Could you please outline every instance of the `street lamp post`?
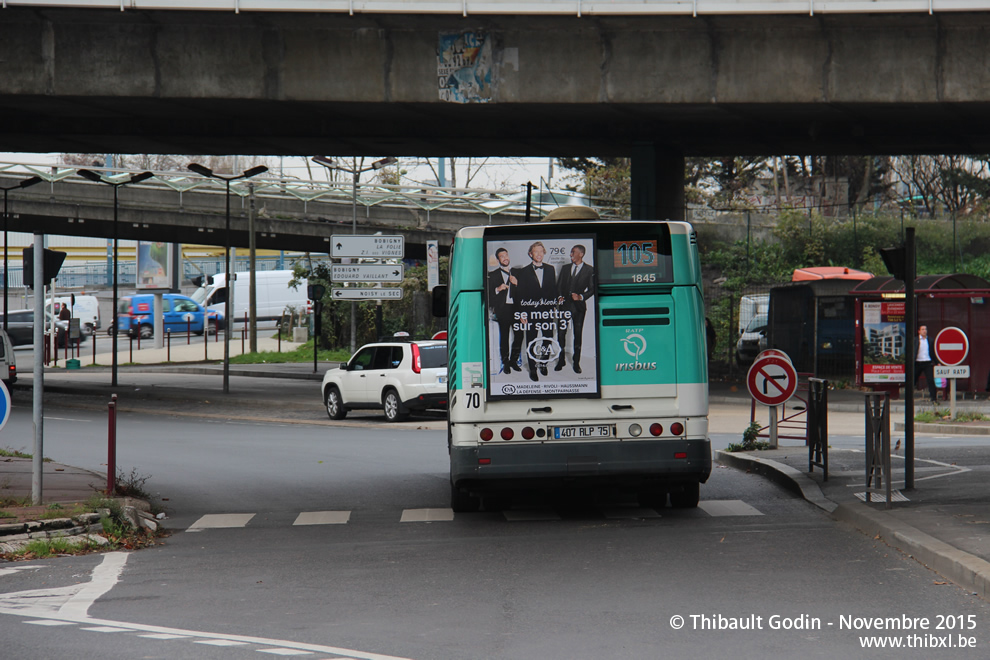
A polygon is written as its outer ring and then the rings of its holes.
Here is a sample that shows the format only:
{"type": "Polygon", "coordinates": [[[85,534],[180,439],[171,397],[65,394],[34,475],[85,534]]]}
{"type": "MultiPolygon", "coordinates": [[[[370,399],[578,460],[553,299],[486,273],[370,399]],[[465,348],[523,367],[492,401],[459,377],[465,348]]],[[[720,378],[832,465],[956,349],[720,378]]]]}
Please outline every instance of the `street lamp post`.
{"type": "Polygon", "coordinates": [[[135,174],[127,174],[110,177],[90,170],[82,169],[77,173],[88,180],[109,185],[113,188],[113,279],[112,287],[113,295],[112,356],[112,369],[111,386],[117,387],[118,381],[118,283],[119,274],[118,251],[118,189],[122,186],[141,182],[154,176],[153,172],[147,171],[135,174]]]}
{"type": "Polygon", "coordinates": [[[189,170],[208,178],[213,178],[225,182],[226,188],[225,245],[225,272],[227,292],[225,299],[225,327],[224,350],[223,379],[223,393],[229,393],[229,365],[230,331],[233,326],[233,320],[231,316],[231,293],[233,289],[233,275],[230,264],[231,237],[230,232],[230,186],[231,182],[256,176],[268,171],[267,166],[256,166],[234,176],[225,176],[217,174],[211,169],[196,163],[191,163],[187,166],[189,170]]]}
{"type": "MultiPolygon", "coordinates": [[[[373,162],[369,167],[359,168],[355,157],[351,168],[342,166],[338,161],[325,156],[313,156],[312,161],[331,170],[341,171],[352,175],[352,234],[356,234],[357,200],[357,186],[360,174],[368,171],[381,169],[398,161],[395,157],[388,157],[373,162]]],[[[351,301],[351,335],[350,342],[352,355],[356,350],[356,301],[351,301]]]]}
{"type": "Polygon", "coordinates": [[[8,247],[8,194],[10,190],[27,188],[41,182],[43,178],[36,176],[23,180],[12,186],[2,188],[4,195],[3,224],[4,244],[3,269],[3,329],[5,333],[8,329],[8,247]]]}

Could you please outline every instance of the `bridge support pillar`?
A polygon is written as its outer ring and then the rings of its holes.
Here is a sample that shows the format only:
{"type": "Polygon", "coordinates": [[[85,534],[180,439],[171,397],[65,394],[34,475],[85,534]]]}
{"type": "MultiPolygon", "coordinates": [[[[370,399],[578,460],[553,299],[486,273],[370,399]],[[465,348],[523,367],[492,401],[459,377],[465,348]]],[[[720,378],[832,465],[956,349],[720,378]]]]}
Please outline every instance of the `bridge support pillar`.
{"type": "Polygon", "coordinates": [[[653,143],[645,143],[635,146],[631,156],[631,219],[685,220],[685,197],[684,186],[685,158],[680,152],[653,143]]]}

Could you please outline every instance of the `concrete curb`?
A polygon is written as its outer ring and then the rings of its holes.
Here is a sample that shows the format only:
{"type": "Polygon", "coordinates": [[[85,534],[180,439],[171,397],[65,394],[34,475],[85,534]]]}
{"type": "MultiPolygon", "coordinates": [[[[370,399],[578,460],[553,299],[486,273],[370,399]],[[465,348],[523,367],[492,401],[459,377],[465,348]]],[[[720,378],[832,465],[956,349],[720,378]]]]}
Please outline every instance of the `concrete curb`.
{"type": "Polygon", "coordinates": [[[800,495],[807,501],[829,513],[833,513],[838,505],[825,497],[817,483],[798,470],[787,465],[775,461],[733,452],[716,450],[715,459],[734,468],[756,473],[800,495]]]}
{"type": "Polygon", "coordinates": [[[960,586],[985,599],[990,598],[990,562],[958,549],[884,512],[873,509],[865,504],[838,504],[826,498],[817,483],[801,472],[787,465],[750,455],[720,451],[715,452],[716,460],[732,467],[759,474],[799,494],[808,501],[831,514],[834,519],[850,524],[868,536],[880,536],[885,542],[960,586]]]}

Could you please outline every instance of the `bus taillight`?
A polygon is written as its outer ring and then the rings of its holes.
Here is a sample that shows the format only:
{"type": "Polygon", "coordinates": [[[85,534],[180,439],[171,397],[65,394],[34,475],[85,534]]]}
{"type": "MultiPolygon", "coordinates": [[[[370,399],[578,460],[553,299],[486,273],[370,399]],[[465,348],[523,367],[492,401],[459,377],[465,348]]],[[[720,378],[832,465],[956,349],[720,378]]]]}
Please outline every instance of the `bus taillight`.
{"type": "Polygon", "coordinates": [[[650,427],[650,432],[652,436],[656,437],[662,435],[663,431],[662,425],[658,423],[653,423],[650,427]]]}
{"type": "Polygon", "coordinates": [[[480,436],[481,440],[486,441],[490,441],[494,436],[493,431],[489,428],[483,428],[480,432],[480,436]]]}
{"type": "Polygon", "coordinates": [[[674,457],[676,459],[686,459],[687,457],[687,453],[685,452],[675,452],[674,457]]]}
{"type": "Polygon", "coordinates": [[[684,432],[684,428],[682,424],[678,422],[675,422],[670,425],[670,431],[672,435],[679,436],[684,432]]]}
{"type": "Polygon", "coordinates": [[[535,432],[533,428],[526,426],[528,427],[524,427],[521,433],[523,439],[527,440],[531,440],[535,436],[535,432]]]}
{"type": "Polygon", "coordinates": [[[501,430],[500,435],[503,440],[511,440],[514,436],[514,430],[508,427],[506,427],[501,430]]]}

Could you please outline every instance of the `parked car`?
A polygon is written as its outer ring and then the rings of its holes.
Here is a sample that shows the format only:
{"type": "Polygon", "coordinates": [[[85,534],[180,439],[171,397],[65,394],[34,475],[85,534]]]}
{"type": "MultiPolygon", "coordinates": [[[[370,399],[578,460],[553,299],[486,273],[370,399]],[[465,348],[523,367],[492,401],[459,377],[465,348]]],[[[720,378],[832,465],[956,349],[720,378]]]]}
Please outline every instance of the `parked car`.
{"type": "Polygon", "coordinates": [[[0,374],[2,374],[2,379],[9,389],[11,385],[15,382],[17,377],[16,364],[16,360],[12,344],[7,334],[0,328],[0,374]]]}
{"type": "MultiPolygon", "coordinates": [[[[211,335],[216,334],[218,326],[222,327],[223,315],[206,309],[190,297],[179,294],[162,294],[162,304],[164,331],[176,333],[190,331],[201,336],[205,330],[211,335]]],[[[154,321],[153,316],[154,294],[139,294],[120,298],[118,303],[117,324],[119,331],[132,337],[151,338],[154,332],[154,321]]],[[[113,327],[108,332],[113,333],[113,327]]]]}
{"type": "MultiPolygon", "coordinates": [[[[7,333],[13,346],[30,345],[34,343],[34,310],[27,309],[25,310],[12,310],[8,312],[8,328],[7,333]]],[[[56,320],[57,336],[57,345],[61,347],[65,346],[69,323],[63,320],[56,320]]],[[[85,335],[80,332],[80,336],[70,342],[73,347],[85,341],[85,335]]],[[[52,316],[46,309],[45,315],[46,319],[45,328],[50,327],[52,316]]]]}
{"type": "Polygon", "coordinates": [[[360,348],[347,363],[326,372],[322,385],[323,398],[329,417],[335,420],[343,419],[349,410],[382,408],[389,423],[406,419],[410,412],[428,409],[445,409],[447,404],[447,341],[395,339],[390,341],[369,344],[360,348]]]}
{"type": "Polygon", "coordinates": [[[753,317],[741,333],[737,343],[736,356],[737,364],[744,366],[752,363],[758,354],[767,348],[767,317],[765,314],[753,317]]]}

